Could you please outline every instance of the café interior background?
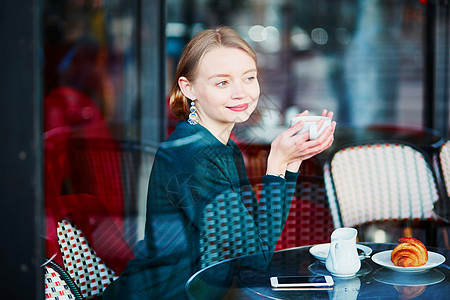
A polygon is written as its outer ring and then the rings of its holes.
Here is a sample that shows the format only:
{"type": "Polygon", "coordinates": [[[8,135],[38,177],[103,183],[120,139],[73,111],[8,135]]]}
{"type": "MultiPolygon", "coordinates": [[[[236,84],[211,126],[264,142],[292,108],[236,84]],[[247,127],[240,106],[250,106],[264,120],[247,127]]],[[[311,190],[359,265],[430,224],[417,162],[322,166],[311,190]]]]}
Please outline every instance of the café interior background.
{"type": "MultiPolygon", "coordinates": [[[[424,128],[424,79],[425,73],[424,46],[425,4],[418,0],[378,0],[374,1],[356,0],[316,1],[246,0],[242,1],[202,0],[165,0],[165,25],[164,45],[156,45],[164,51],[162,66],[163,80],[154,81],[158,68],[153,60],[144,60],[155,48],[155,39],[146,29],[150,18],[142,11],[152,11],[151,3],[128,0],[94,1],[73,0],[57,1],[46,0],[43,5],[44,109],[44,131],[50,130],[59,123],[72,122],[70,114],[56,121],[51,106],[61,87],[68,87],[75,93],[82,92],[85,101],[92,101],[95,110],[83,111],[81,115],[96,115],[105,122],[109,136],[117,140],[135,141],[155,147],[169,134],[176,121],[166,105],[167,98],[178,59],[186,42],[199,31],[222,24],[232,26],[257,51],[262,91],[259,109],[249,122],[267,132],[280,126],[288,126],[289,119],[306,108],[313,114],[319,114],[323,108],[335,111],[338,128],[383,125],[419,129],[424,128]],[[160,98],[152,91],[159,88],[163,91],[160,98]],[[153,111],[152,115],[147,115],[146,111],[153,111]],[[160,128],[161,134],[154,134],[160,128]]],[[[146,175],[135,203],[124,203],[137,217],[131,240],[135,241],[142,237],[145,215],[146,175]]],[[[448,127],[448,116],[436,116],[446,121],[445,131],[448,127]]]]}
{"type": "MultiPolygon", "coordinates": [[[[311,114],[319,114],[323,108],[335,111],[339,129],[346,126],[361,127],[380,124],[420,129],[424,126],[424,4],[417,0],[400,1],[392,0],[367,1],[363,0],[310,1],[252,0],[241,1],[203,0],[167,0],[165,4],[166,20],[163,70],[164,78],[160,83],[164,92],[163,97],[167,97],[177,62],[185,43],[198,31],[221,24],[230,25],[251,44],[258,54],[262,93],[258,114],[250,122],[267,130],[288,123],[289,118],[307,108],[311,114]]],[[[155,68],[152,61],[145,65],[145,51],[152,51],[152,36],[146,37],[145,27],[141,27],[148,17],[142,13],[144,3],[130,0],[98,1],[69,0],[61,1],[46,0],[43,5],[44,111],[44,131],[52,129],[57,122],[51,110],[52,99],[62,85],[81,93],[98,108],[98,112],[86,111],[82,114],[99,114],[99,118],[103,118],[112,137],[118,140],[138,140],[145,144],[156,145],[166,137],[175,120],[161,98],[146,96],[153,95],[152,77],[146,78],[155,68]],[[155,117],[163,126],[162,135],[145,134],[154,131],[155,117]],[[162,106],[156,115],[146,116],[144,107],[156,108],[162,106]]],[[[138,209],[142,218],[145,211],[145,201],[141,201],[138,209]]]]}
{"type": "MultiPolygon", "coordinates": [[[[417,0],[402,1],[388,0],[367,1],[363,0],[309,1],[251,0],[238,1],[204,0],[166,0],[166,59],[165,63],[166,81],[164,87],[167,96],[178,58],[186,41],[200,30],[221,24],[230,25],[249,42],[258,54],[263,95],[259,122],[264,128],[282,124],[296,112],[308,109],[313,113],[319,113],[323,107],[336,112],[336,120],[340,126],[367,126],[376,123],[415,127],[423,127],[424,32],[424,4],[417,0]]],[[[135,124],[140,116],[136,85],[139,69],[152,67],[140,65],[138,44],[152,41],[139,38],[136,0],[95,1],[67,0],[63,1],[44,1],[43,17],[44,31],[45,84],[44,97],[61,84],[68,85],[87,94],[99,107],[103,116],[117,138],[136,138],[138,134],[135,124]]],[[[145,99],[153,103],[164,99],[145,99]]]]}

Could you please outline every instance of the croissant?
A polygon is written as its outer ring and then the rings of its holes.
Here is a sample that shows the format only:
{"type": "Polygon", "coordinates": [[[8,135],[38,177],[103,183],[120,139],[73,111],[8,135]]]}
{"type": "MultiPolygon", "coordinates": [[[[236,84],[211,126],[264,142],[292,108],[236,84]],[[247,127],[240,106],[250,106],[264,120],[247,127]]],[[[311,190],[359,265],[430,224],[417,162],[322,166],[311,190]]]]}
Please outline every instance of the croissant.
{"type": "Polygon", "coordinates": [[[428,260],[428,252],[426,248],[422,242],[414,238],[400,238],[399,240],[400,244],[395,247],[391,253],[391,260],[394,265],[404,267],[416,267],[424,265],[428,260]]]}

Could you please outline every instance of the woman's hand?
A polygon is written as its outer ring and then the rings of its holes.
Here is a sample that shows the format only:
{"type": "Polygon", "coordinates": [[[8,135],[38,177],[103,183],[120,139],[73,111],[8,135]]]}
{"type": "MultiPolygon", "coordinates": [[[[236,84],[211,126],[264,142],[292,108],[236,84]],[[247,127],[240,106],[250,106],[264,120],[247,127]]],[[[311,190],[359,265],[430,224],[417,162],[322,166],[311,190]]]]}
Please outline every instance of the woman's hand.
{"type": "MultiPolygon", "coordinates": [[[[287,170],[293,172],[298,172],[302,161],[310,158],[315,155],[320,153],[330,147],[334,139],[334,133],[336,125],[336,122],[332,122],[330,127],[327,127],[321,135],[316,140],[309,140],[309,131],[298,135],[294,135],[302,129],[304,125],[302,121],[300,121],[288,129],[283,132],[272,142],[267,164],[267,174],[284,174],[287,170]]],[[[332,119],[333,115],[332,111],[323,110],[321,115],[326,116],[332,119]]],[[[319,121],[317,126],[319,130],[323,124],[324,120],[319,121]]],[[[305,111],[297,116],[308,116],[308,111],[305,111]]]]}

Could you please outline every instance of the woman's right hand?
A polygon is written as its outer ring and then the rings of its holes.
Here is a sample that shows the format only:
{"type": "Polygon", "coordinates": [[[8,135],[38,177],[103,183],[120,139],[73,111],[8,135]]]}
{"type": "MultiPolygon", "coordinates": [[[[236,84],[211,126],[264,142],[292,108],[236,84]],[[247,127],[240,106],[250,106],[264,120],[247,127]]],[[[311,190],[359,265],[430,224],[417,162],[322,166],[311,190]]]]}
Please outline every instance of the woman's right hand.
{"type": "MultiPolygon", "coordinates": [[[[330,127],[327,127],[321,135],[316,140],[309,140],[309,132],[305,132],[301,134],[295,135],[303,128],[304,124],[300,121],[276,137],[272,143],[267,163],[267,174],[285,174],[286,170],[293,172],[297,172],[300,168],[301,162],[318,154],[330,147],[334,139],[334,132],[337,123],[333,121],[330,127]]],[[[326,116],[332,119],[333,113],[323,109],[322,116],[326,116]]],[[[318,124],[318,129],[322,126],[324,121],[320,120],[318,124]]],[[[308,115],[308,111],[305,111],[298,116],[304,116],[308,115]]]]}

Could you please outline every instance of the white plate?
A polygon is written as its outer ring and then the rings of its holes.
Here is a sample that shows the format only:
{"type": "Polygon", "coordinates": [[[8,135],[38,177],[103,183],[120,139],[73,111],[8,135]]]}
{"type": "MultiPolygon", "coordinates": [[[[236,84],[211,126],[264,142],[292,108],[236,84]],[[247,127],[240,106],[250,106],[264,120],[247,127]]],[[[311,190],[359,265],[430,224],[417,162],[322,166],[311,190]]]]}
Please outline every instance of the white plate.
{"type": "MultiPolygon", "coordinates": [[[[331,243],[324,243],[326,244],[322,244],[316,245],[310,248],[309,251],[315,258],[323,262],[325,262],[328,255],[330,244],[331,243]]],[[[364,245],[358,244],[357,243],[356,247],[361,250],[366,254],[364,255],[369,255],[372,253],[372,249],[369,247],[364,245]]],[[[366,256],[360,255],[360,260],[363,260],[366,256]]]]}
{"type": "Polygon", "coordinates": [[[372,260],[376,263],[382,266],[390,269],[395,271],[404,272],[421,272],[438,266],[445,261],[445,257],[442,255],[434,252],[428,251],[428,260],[426,264],[422,266],[416,267],[402,267],[396,266],[392,263],[391,258],[391,254],[392,250],[388,250],[377,253],[372,256],[372,260]]]}

